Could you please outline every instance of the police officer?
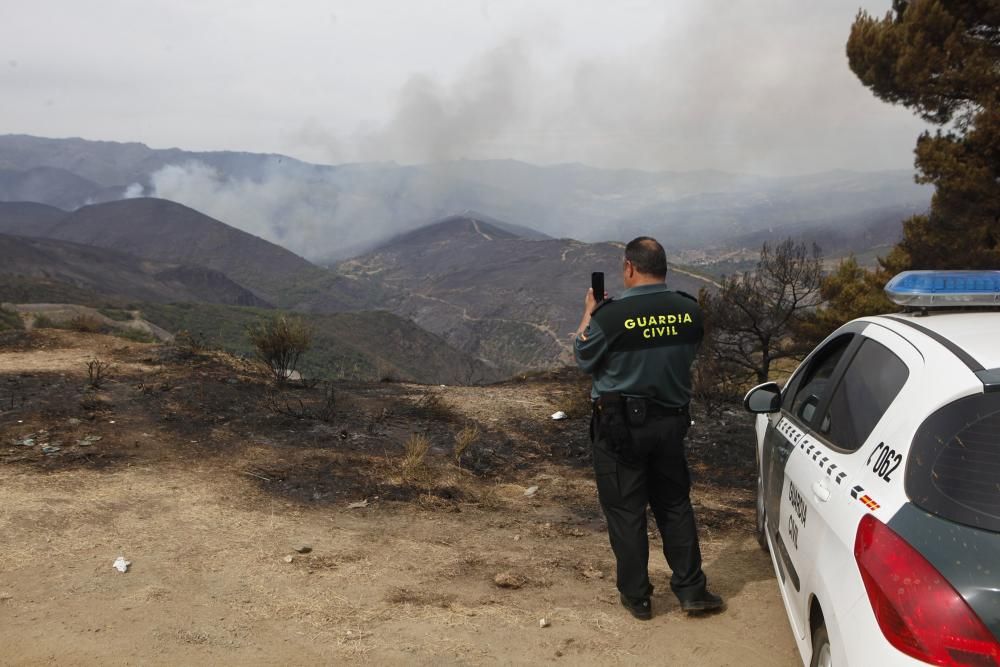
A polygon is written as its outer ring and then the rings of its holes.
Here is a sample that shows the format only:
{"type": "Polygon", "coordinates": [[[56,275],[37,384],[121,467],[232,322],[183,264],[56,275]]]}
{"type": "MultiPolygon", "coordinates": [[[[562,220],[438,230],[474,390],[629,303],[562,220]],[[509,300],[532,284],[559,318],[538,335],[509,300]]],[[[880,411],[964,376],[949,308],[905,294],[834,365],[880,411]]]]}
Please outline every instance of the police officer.
{"type": "Polygon", "coordinates": [[[610,542],[617,561],[617,584],[622,605],[639,620],[652,618],[650,598],[653,589],[648,576],[647,504],[651,506],[662,540],[664,554],[672,572],[671,587],[686,612],[699,612],[722,609],[723,599],[707,591],[693,509],[689,499],[690,481],[683,443],[690,423],[691,366],[703,335],[702,315],[695,299],[686,293],[668,290],[665,284],[667,265],[663,246],[651,237],[638,237],[626,245],[623,272],[625,290],[619,299],[609,300],[588,290],[583,317],[575,339],[575,354],[578,365],[593,378],[594,415],[590,426],[599,499],[607,520],[610,542]]]}

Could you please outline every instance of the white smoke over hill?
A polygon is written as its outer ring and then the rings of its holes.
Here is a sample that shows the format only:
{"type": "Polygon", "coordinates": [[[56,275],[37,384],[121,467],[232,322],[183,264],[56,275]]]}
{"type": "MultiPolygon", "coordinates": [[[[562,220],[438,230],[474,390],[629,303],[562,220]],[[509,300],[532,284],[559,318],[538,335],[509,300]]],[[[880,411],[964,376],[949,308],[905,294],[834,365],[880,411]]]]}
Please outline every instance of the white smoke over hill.
{"type": "Polygon", "coordinates": [[[617,240],[643,233],[664,234],[677,249],[712,246],[769,229],[778,234],[795,235],[808,230],[824,239],[826,229],[843,229],[846,222],[862,231],[867,221],[897,221],[926,207],[930,189],[915,185],[909,172],[837,172],[782,179],[743,176],[718,172],[665,173],[601,170],[572,165],[541,167],[510,161],[454,161],[419,167],[402,167],[391,164],[369,164],[322,167],[297,163],[290,165],[271,158],[254,162],[255,168],[233,173],[198,159],[163,166],[149,175],[147,187],[129,186],[130,195],[148,195],[179,202],[243,230],[283,246],[313,261],[322,262],[354,256],[389,238],[448,215],[470,211],[532,228],[554,237],[571,237],[586,241],[617,240]]]}
{"type": "Polygon", "coordinates": [[[302,167],[300,163],[286,169],[272,162],[258,167],[254,176],[234,176],[201,161],[193,160],[180,164],[167,165],[150,174],[148,188],[133,183],[127,190],[130,196],[152,196],[181,203],[238,228],[287,248],[308,259],[321,262],[362,252],[375,243],[468,206],[461,197],[456,198],[453,191],[461,186],[433,176],[415,175],[390,165],[339,169],[302,167]]]}
{"type": "Polygon", "coordinates": [[[351,216],[350,197],[339,197],[335,187],[329,183],[307,181],[289,176],[279,171],[269,174],[261,180],[228,177],[217,169],[200,162],[193,161],[180,165],[168,165],[153,173],[150,178],[151,195],[185,204],[247,232],[283,246],[303,256],[315,258],[330,252],[342,241],[344,224],[351,216]]]}

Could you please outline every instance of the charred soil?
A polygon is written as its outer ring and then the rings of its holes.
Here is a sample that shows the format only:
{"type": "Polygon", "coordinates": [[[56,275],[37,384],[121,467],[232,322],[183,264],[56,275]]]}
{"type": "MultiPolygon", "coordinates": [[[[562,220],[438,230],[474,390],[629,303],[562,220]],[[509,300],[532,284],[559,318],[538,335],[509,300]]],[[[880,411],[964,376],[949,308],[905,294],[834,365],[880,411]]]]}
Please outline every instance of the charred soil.
{"type": "Polygon", "coordinates": [[[572,370],[545,373],[484,387],[342,382],[273,388],[252,364],[222,353],[184,354],[182,350],[93,334],[38,330],[5,334],[0,343],[0,558],[0,623],[4,636],[4,662],[97,664],[112,662],[281,664],[303,659],[387,663],[540,663],[566,659],[585,664],[641,660],[687,664],[795,664],[797,656],[768,560],[753,540],[753,433],[749,419],[734,411],[710,418],[696,411],[689,441],[695,503],[710,582],[730,601],[727,613],[709,618],[688,618],[670,595],[666,570],[653,527],[650,569],[656,588],[653,624],[637,624],[617,605],[612,558],[590,468],[586,381],[572,370]],[[88,363],[96,359],[108,365],[103,379],[88,377],[88,363]],[[133,563],[125,575],[110,567],[119,554],[133,563]],[[565,421],[549,419],[557,409],[569,413],[565,421]]]}

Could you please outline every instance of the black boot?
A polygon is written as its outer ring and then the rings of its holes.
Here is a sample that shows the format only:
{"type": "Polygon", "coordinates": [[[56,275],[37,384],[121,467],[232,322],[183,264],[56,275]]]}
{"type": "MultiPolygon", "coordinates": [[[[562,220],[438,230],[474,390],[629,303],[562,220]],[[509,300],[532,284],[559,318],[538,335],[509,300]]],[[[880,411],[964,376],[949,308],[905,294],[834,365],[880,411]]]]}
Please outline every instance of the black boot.
{"type": "Polygon", "coordinates": [[[650,597],[641,598],[636,600],[632,600],[621,593],[620,598],[621,603],[636,619],[643,620],[650,620],[652,616],[650,597]]]}
{"type": "Polygon", "coordinates": [[[724,608],[724,602],[722,598],[705,590],[698,596],[694,598],[680,600],[681,607],[685,612],[694,613],[717,611],[724,608]]]}

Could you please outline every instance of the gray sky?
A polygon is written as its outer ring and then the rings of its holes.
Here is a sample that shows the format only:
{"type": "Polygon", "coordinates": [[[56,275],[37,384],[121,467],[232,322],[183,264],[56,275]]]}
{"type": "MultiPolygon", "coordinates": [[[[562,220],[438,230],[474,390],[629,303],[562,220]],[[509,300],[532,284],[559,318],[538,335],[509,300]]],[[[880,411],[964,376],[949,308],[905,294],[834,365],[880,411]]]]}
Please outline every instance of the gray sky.
{"type": "Polygon", "coordinates": [[[0,25],[0,132],[144,142],[151,146],[279,152],[319,163],[388,159],[408,163],[460,158],[515,158],[537,163],[581,162],[597,166],[687,170],[709,168],[762,173],[787,173],[835,168],[910,168],[915,138],[924,126],[907,111],[877,101],[848,70],[843,45],[859,5],[881,15],[890,0],[616,0],[510,0],[505,2],[445,0],[286,1],[260,0],[5,0],[0,25]]]}

